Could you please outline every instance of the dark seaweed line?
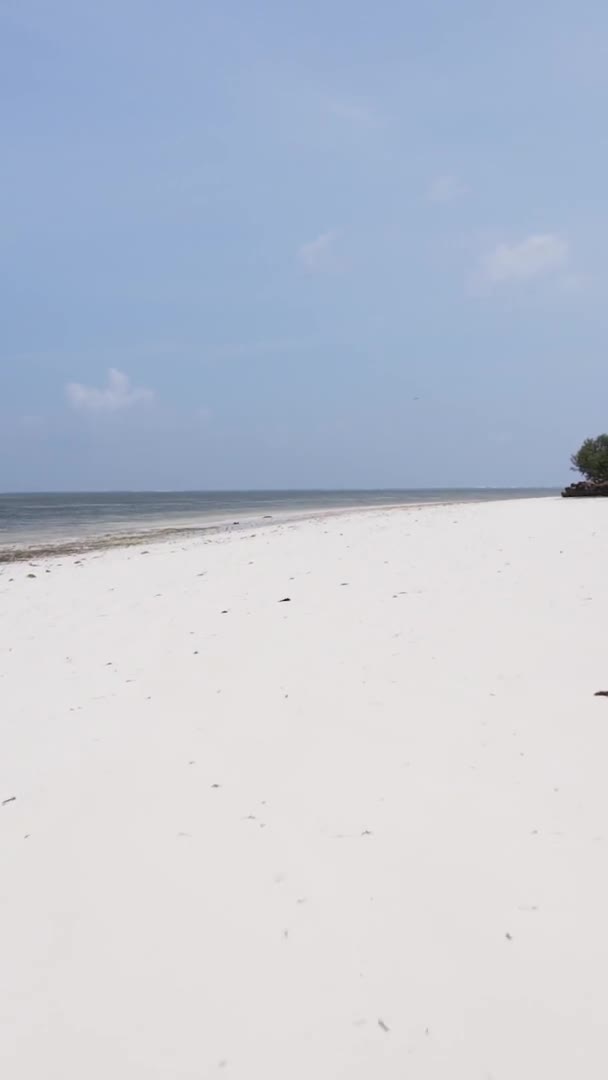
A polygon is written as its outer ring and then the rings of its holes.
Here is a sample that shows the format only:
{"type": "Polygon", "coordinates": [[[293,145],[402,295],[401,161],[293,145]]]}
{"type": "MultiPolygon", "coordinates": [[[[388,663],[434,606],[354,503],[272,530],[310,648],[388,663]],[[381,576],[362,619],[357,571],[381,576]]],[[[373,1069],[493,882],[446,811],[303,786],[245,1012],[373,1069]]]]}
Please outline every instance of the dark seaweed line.
{"type": "Polygon", "coordinates": [[[82,554],[98,551],[105,551],[113,548],[130,547],[180,537],[186,538],[192,536],[227,531],[230,527],[223,525],[212,526],[176,526],[130,534],[118,534],[111,536],[83,538],[78,540],[62,541],[41,545],[34,545],[22,547],[0,547],[0,564],[29,561],[40,558],[82,554]]]}

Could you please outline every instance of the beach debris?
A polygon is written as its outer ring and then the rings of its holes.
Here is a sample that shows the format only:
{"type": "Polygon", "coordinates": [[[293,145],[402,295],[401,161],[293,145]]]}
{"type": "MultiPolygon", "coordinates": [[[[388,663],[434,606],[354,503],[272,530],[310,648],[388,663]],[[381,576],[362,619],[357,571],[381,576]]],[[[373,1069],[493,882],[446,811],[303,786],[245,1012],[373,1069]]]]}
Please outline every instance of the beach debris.
{"type": "Polygon", "coordinates": [[[28,573],[26,577],[32,579],[37,577],[36,576],[34,573],[28,573]]]}
{"type": "Polygon", "coordinates": [[[595,692],[594,696],[607,697],[608,697],[608,691],[604,690],[600,690],[600,691],[595,692]]]}
{"type": "Polygon", "coordinates": [[[367,829],[366,829],[361,832],[361,837],[368,836],[372,836],[373,834],[371,830],[367,829]]]}
{"type": "Polygon", "coordinates": [[[142,555],[148,555],[149,553],[149,551],[147,550],[145,550],[140,553],[142,555]]]}
{"type": "Polygon", "coordinates": [[[379,1027],[386,1033],[390,1032],[390,1028],[388,1026],[383,1020],[383,1019],[379,1017],[377,1022],[379,1027]]]}
{"type": "Polygon", "coordinates": [[[211,785],[212,790],[213,789],[219,789],[221,785],[217,783],[215,783],[211,785]]]}
{"type": "Polygon", "coordinates": [[[291,598],[289,597],[284,597],[278,602],[280,603],[291,602],[291,598]]]}
{"type": "Polygon", "coordinates": [[[229,609],[223,609],[221,612],[221,614],[225,614],[229,613],[228,610],[229,609]]]}
{"type": "Polygon", "coordinates": [[[12,796],[2,800],[2,801],[0,805],[4,806],[15,801],[16,801],[16,796],[12,796]]]}
{"type": "Polygon", "coordinates": [[[506,939],[510,941],[514,940],[513,939],[512,936],[508,931],[505,935],[506,939]]]}

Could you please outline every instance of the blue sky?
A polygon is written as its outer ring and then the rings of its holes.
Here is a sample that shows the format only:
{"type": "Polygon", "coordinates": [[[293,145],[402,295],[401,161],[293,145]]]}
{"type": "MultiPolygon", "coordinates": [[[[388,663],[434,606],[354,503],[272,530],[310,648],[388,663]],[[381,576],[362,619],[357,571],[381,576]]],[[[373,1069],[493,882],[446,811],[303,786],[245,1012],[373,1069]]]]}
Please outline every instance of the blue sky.
{"type": "Polygon", "coordinates": [[[598,2],[403,0],[308,0],[307,4],[243,0],[0,0],[0,229],[0,489],[335,487],[554,484],[568,479],[568,456],[584,437],[608,428],[607,175],[608,7],[598,2]]]}

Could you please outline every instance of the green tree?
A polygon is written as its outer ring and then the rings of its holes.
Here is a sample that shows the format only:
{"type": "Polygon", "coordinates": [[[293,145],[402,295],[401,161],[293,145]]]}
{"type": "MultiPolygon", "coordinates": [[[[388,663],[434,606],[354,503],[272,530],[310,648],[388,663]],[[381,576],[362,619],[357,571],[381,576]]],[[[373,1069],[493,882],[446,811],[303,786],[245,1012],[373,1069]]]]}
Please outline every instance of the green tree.
{"type": "Polygon", "coordinates": [[[571,458],[572,467],[583,474],[588,481],[608,481],[608,434],[602,434],[595,438],[587,438],[579,449],[571,458]]]}

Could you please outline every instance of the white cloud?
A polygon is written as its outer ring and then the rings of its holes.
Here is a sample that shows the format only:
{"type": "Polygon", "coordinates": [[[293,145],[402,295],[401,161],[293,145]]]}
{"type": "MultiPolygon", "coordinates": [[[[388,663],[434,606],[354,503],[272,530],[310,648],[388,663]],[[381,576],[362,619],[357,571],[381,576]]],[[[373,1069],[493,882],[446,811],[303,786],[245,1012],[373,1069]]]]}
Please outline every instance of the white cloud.
{"type": "Polygon", "coordinates": [[[496,283],[515,280],[524,281],[554,273],[566,267],[569,255],[567,241],[556,234],[531,234],[520,242],[512,244],[501,243],[483,257],[481,268],[484,279],[489,282],[496,283]]]}
{"type": "Polygon", "coordinates": [[[66,387],[66,393],[69,403],[76,409],[99,412],[116,411],[130,407],[140,402],[149,401],[153,399],[153,391],[146,388],[133,386],[128,376],[114,368],[108,370],[108,378],[107,385],[101,388],[88,386],[78,383],[69,383],[66,387]]]}
{"type": "Polygon", "coordinates": [[[429,201],[437,203],[447,203],[452,202],[466,194],[469,189],[456,177],[452,175],[444,175],[435,178],[429,187],[427,194],[429,201]]]}
{"type": "Polygon", "coordinates": [[[303,244],[298,250],[298,259],[306,269],[312,272],[326,272],[336,268],[338,264],[334,251],[335,234],[332,230],[320,235],[312,241],[303,244]]]}

